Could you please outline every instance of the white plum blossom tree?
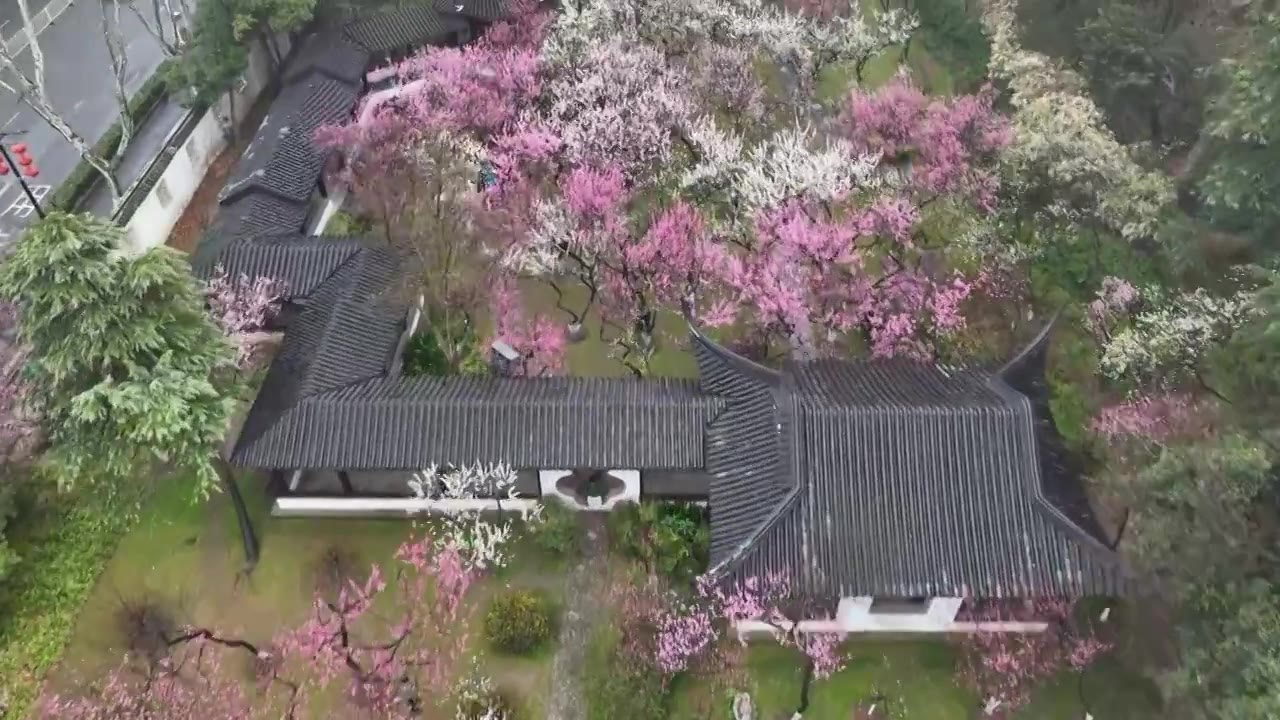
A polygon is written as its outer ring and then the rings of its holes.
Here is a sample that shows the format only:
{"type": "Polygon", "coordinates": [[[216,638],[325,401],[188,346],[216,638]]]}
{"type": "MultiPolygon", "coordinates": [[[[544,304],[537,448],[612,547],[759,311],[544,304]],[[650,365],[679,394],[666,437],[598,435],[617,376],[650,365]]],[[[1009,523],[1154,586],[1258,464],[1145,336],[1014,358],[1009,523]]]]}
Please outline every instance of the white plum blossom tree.
{"type": "Polygon", "coordinates": [[[1251,290],[1242,290],[1229,297],[1214,296],[1203,288],[1168,296],[1157,288],[1147,288],[1141,294],[1143,309],[1132,314],[1127,324],[1111,333],[1103,348],[1098,368],[1105,375],[1115,380],[1128,379],[1160,384],[1168,383],[1196,373],[1201,361],[1209,351],[1218,346],[1256,313],[1251,290]]]}
{"type": "Polygon", "coordinates": [[[991,43],[990,73],[993,79],[1008,84],[1015,141],[1001,156],[1003,181],[1007,190],[1019,197],[1029,196],[1031,188],[1041,188],[1040,194],[1053,198],[1038,210],[1054,221],[1072,224],[1083,222],[1100,225],[1129,240],[1152,237],[1174,196],[1172,184],[1165,175],[1142,168],[1108,128],[1103,115],[1090,96],[1083,79],[1051,58],[1023,48],[1017,34],[1016,0],[992,0],[984,4],[983,21],[991,43]]]}
{"type": "Polygon", "coordinates": [[[800,125],[782,130],[749,148],[741,137],[732,132],[719,129],[711,118],[704,116],[691,124],[686,139],[698,155],[698,161],[680,177],[683,187],[724,193],[729,202],[751,211],[777,206],[790,199],[824,202],[834,200],[854,189],[872,189],[881,181],[875,173],[881,162],[878,154],[857,154],[850,143],[842,139],[819,141],[811,126],[800,125]]]}
{"type": "MultiPolygon", "coordinates": [[[[516,471],[504,463],[476,464],[443,468],[436,464],[416,473],[408,484],[417,498],[436,500],[466,500],[491,499],[495,501],[498,512],[496,519],[490,519],[479,508],[443,513],[444,531],[436,537],[440,546],[452,546],[467,566],[479,570],[504,567],[510,558],[506,547],[516,532],[514,517],[502,513],[502,498],[516,499],[516,471]]],[[[521,509],[520,516],[527,523],[537,522],[540,516],[540,505],[530,510],[521,509]]]]}

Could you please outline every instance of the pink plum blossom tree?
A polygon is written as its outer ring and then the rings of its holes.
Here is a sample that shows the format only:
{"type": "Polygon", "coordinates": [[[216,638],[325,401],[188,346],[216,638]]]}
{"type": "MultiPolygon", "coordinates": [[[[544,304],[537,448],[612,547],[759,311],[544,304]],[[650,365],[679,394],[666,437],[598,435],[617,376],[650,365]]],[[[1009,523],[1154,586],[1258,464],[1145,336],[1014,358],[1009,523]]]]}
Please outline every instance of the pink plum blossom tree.
{"type": "Polygon", "coordinates": [[[171,655],[156,663],[141,663],[128,658],[82,696],[51,695],[45,698],[37,710],[41,717],[62,720],[248,720],[251,716],[249,699],[224,664],[225,648],[204,638],[197,638],[181,644],[171,655]]]}
{"type": "MultiPolygon", "coordinates": [[[[838,352],[853,334],[871,354],[931,357],[938,343],[965,326],[964,308],[979,279],[946,271],[945,249],[924,235],[921,207],[940,200],[956,200],[988,210],[995,197],[994,157],[1009,141],[1008,126],[993,109],[991,93],[933,101],[902,80],[876,92],[851,94],[836,138],[800,126],[762,133],[742,121],[725,131],[716,118],[761,118],[768,102],[753,69],[756,57],[786,57],[817,66],[834,58],[863,57],[910,31],[885,18],[874,27],[855,15],[820,19],[748,6],[677,7],[661,0],[596,0],[564,9],[553,21],[533,12],[464,51],[430,49],[401,65],[402,86],[375,106],[371,98],[355,123],[318,133],[323,145],[342,150],[355,196],[390,236],[400,232],[435,255],[458,259],[472,273],[464,283],[444,281],[440,272],[421,273],[421,288],[501,289],[483,293],[501,335],[517,339],[526,357],[558,345],[551,323],[532,318],[527,332],[516,332],[507,276],[549,284],[571,329],[583,328],[592,314],[616,357],[635,373],[647,373],[663,315],[684,312],[705,325],[729,325],[770,345],[803,353],[838,352]],[[486,164],[494,182],[468,198],[462,180],[486,164]],[[446,173],[443,165],[461,166],[447,194],[418,192],[446,173]],[[451,149],[438,154],[424,150],[424,142],[451,149]],[[468,238],[469,250],[457,252],[456,238],[468,238]],[[892,168],[910,158],[908,171],[892,168]]],[[[428,298],[428,306],[474,315],[480,297],[428,298]]]]}
{"type": "Polygon", "coordinates": [[[1029,702],[1033,690],[1045,681],[1065,670],[1081,672],[1113,646],[1096,636],[1091,627],[1077,622],[1074,602],[1055,598],[1041,598],[1022,601],[993,601],[976,604],[969,612],[979,628],[961,641],[960,679],[978,694],[987,716],[998,718],[1010,717],[1029,702]],[[982,623],[993,623],[1014,619],[1045,621],[1049,627],[1043,632],[1008,632],[982,629],[982,623]]]}
{"type": "Polygon", "coordinates": [[[360,717],[407,718],[419,716],[427,704],[450,695],[458,662],[466,645],[464,599],[476,576],[453,547],[438,548],[430,536],[404,543],[395,554],[400,566],[390,579],[375,566],[363,582],[350,581],[331,596],[318,594],[308,615],[299,625],[279,632],[266,645],[198,626],[161,638],[166,650],[151,662],[129,660],[78,696],[49,695],[42,703],[42,717],[77,720],[241,720],[267,716],[292,720],[332,713],[335,696],[343,698],[360,717]],[[232,670],[231,662],[248,662],[257,678],[257,692],[250,698],[232,670]],[[389,586],[395,586],[395,616],[381,616],[389,586]]]}
{"type": "Polygon", "coordinates": [[[905,169],[910,190],[928,199],[941,195],[969,197],[981,210],[990,211],[994,206],[998,184],[994,169],[997,154],[1012,142],[1012,134],[1008,121],[993,110],[994,92],[989,86],[977,94],[944,99],[930,99],[907,80],[898,78],[873,92],[851,90],[840,120],[841,131],[858,152],[877,152],[891,165],[905,169]]]}
{"type": "Polygon", "coordinates": [[[205,285],[206,300],[214,320],[236,347],[236,366],[242,370],[252,369],[259,361],[262,346],[272,335],[266,331],[269,323],[279,313],[283,296],[287,289],[287,283],[265,276],[250,278],[245,274],[232,278],[220,264],[205,285]]]}
{"type": "Polygon", "coordinates": [[[826,678],[842,669],[845,661],[839,645],[843,638],[838,634],[809,632],[801,629],[800,621],[809,619],[816,607],[793,591],[790,581],[782,574],[762,577],[749,577],[727,584],[716,584],[705,578],[698,580],[696,597],[689,601],[659,605],[654,612],[656,631],[654,662],[661,671],[672,674],[682,672],[703,661],[722,635],[734,633],[740,623],[752,621],[765,623],[779,643],[797,649],[806,656],[806,671],[818,679],[826,678]]]}

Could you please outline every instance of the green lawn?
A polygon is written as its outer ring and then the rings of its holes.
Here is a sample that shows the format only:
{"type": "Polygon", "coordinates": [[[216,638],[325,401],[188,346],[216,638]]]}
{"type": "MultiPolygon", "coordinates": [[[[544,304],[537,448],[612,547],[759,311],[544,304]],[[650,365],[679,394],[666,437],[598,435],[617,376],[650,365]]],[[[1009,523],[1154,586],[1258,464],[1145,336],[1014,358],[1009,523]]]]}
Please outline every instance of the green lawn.
{"type": "MultiPolygon", "coordinates": [[[[854,640],[846,643],[847,667],[836,675],[813,683],[805,720],[849,720],[857,704],[877,702],[890,711],[890,717],[917,720],[967,720],[979,718],[977,699],[966,689],[955,684],[955,647],[941,640],[854,640]]],[[[784,720],[797,708],[802,684],[801,657],[796,651],[762,642],[750,646],[744,679],[732,687],[749,691],[755,703],[759,720],[784,720]]],[[[1157,702],[1151,685],[1106,659],[1088,670],[1084,679],[1085,694],[1096,717],[1144,720],[1156,717],[1157,702]]],[[[673,688],[671,720],[698,720],[726,716],[731,696],[724,683],[701,679],[678,678],[673,688]]],[[[1040,690],[1032,703],[1015,716],[1020,720],[1083,720],[1085,711],[1078,693],[1079,677],[1068,673],[1040,690]]]]}
{"type": "MultiPolygon", "coordinates": [[[[65,692],[98,675],[120,660],[124,638],[118,619],[123,601],[146,601],[162,609],[173,623],[205,625],[261,643],[304,618],[324,574],[325,560],[337,550],[354,576],[363,576],[373,562],[389,570],[394,566],[393,551],[423,525],[396,519],[375,520],[271,518],[256,487],[257,477],[241,481],[251,502],[261,542],[261,559],[251,576],[241,574],[243,558],[235,522],[226,499],[220,496],[201,504],[191,504],[189,495],[176,485],[161,491],[145,509],[136,527],[124,537],[80,612],[61,663],[49,677],[51,687],[65,692]]],[[[509,689],[532,709],[542,708],[550,685],[550,650],[530,659],[496,658],[483,647],[477,622],[468,634],[473,652],[498,685],[509,689]]],[[[510,569],[488,577],[471,591],[466,606],[479,617],[493,592],[504,586],[537,587],[558,603],[562,602],[561,575],[555,561],[518,544],[510,569]]]]}

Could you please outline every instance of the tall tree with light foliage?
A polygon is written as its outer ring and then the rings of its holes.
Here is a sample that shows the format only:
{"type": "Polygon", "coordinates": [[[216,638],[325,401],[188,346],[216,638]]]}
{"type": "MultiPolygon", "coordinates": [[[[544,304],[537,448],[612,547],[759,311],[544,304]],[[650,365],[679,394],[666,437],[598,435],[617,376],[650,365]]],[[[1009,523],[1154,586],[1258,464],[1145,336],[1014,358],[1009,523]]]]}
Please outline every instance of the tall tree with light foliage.
{"type": "Polygon", "coordinates": [[[236,506],[249,563],[256,561],[256,543],[237,487],[220,454],[235,405],[231,346],[205,311],[203,296],[180,254],[163,246],[134,257],[121,252],[124,231],[113,223],[87,215],[52,213],[25,234],[0,271],[0,297],[14,303],[23,319],[18,339],[30,348],[27,375],[31,401],[41,417],[49,445],[38,467],[63,490],[85,489],[89,485],[130,486],[164,466],[193,481],[193,493],[201,498],[222,487],[228,490],[236,506]]]}

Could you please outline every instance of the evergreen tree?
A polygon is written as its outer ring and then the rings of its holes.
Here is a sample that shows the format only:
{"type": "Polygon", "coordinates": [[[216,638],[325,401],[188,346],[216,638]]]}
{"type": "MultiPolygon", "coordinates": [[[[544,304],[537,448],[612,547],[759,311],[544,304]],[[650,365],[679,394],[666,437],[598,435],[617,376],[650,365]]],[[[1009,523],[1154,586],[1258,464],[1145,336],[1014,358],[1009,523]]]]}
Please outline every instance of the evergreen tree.
{"type": "Polygon", "coordinates": [[[43,421],[49,446],[38,468],[67,491],[102,484],[128,484],[162,462],[195,481],[194,491],[202,497],[221,486],[230,491],[243,527],[247,558],[253,562],[257,552],[241,499],[220,453],[236,401],[234,369],[230,345],[205,311],[203,297],[181,256],[169,248],[157,248],[135,257],[120,252],[123,230],[111,222],[88,215],[53,214],[28,230],[0,271],[0,296],[15,303],[23,320],[18,337],[31,350],[26,370],[31,400],[43,421]]]}

